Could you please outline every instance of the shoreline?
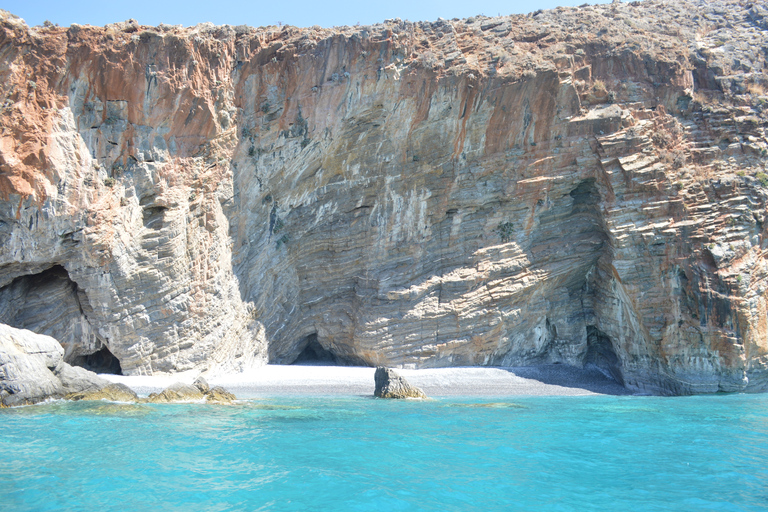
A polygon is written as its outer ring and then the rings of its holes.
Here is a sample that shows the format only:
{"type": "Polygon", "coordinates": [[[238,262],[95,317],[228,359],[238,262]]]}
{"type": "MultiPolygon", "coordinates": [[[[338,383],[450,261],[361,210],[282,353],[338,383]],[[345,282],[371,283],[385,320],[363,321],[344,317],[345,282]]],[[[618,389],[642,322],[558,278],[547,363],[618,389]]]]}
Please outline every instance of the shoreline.
{"type": "MultiPolygon", "coordinates": [[[[572,396],[605,395],[633,395],[627,390],[595,369],[581,369],[564,365],[544,365],[532,367],[460,367],[417,369],[394,369],[411,384],[422,389],[428,397],[572,396]]],[[[213,376],[206,379],[211,386],[221,386],[241,399],[254,399],[278,396],[372,396],[374,389],[374,367],[307,365],[266,365],[251,373],[213,376]]],[[[150,376],[126,376],[99,374],[103,379],[124,384],[141,396],[159,392],[175,382],[191,384],[197,375],[191,372],[172,375],[150,376]]]]}

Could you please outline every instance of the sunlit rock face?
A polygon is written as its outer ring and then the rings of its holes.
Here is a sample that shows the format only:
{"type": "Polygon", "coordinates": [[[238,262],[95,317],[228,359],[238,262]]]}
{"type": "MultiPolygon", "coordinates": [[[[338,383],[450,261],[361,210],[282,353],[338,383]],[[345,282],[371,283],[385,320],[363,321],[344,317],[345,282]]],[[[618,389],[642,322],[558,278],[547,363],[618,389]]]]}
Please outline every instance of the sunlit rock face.
{"type": "Polygon", "coordinates": [[[204,369],[212,372],[253,369],[268,360],[279,363],[312,360],[399,367],[562,363],[597,367],[632,390],[659,393],[765,390],[768,385],[765,238],[767,123],[766,8],[727,2],[639,3],[560,9],[522,16],[413,23],[393,19],[376,26],[329,29],[282,27],[143,27],[132,21],[102,27],[30,28],[7,13],[2,19],[0,81],[4,104],[0,122],[0,321],[58,337],[70,362],[107,350],[126,375],[204,369]]]}

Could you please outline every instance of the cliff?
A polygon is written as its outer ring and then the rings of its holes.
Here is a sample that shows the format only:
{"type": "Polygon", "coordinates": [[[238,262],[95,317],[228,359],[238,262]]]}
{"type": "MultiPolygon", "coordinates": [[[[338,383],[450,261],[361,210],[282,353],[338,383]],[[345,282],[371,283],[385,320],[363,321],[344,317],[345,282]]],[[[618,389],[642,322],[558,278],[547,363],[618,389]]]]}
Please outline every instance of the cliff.
{"type": "Polygon", "coordinates": [[[768,333],[766,241],[768,86],[768,10],[760,3],[680,0],[563,8],[519,16],[414,23],[395,19],[375,26],[334,28],[175,26],[144,27],[132,20],[107,26],[33,27],[5,12],[0,23],[0,322],[56,337],[65,349],[65,361],[94,369],[139,374],[190,370],[247,371],[269,361],[284,363],[310,358],[379,366],[535,365],[545,363],[596,366],[632,390],[669,394],[768,389],[768,333]]]}

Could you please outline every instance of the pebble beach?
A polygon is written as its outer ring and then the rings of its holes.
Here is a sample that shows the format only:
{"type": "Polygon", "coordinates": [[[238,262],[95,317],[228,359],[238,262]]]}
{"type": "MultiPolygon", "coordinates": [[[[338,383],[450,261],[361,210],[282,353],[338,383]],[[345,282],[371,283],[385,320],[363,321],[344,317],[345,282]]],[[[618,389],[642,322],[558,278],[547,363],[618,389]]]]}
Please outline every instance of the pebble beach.
{"type": "MultiPolygon", "coordinates": [[[[415,369],[397,369],[396,371],[413,385],[422,389],[429,397],[452,396],[572,396],[602,394],[613,395],[630,394],[626,389],[596,370],[584,370],[562,365],[544,365],[533,367],[470,367],[415,369]]],[[[356,396],[374,394],[374,367],[361,367],[318,365],[267,365],[249,373],[213,376],[206,378],[212,386],[222,386],[243,400],[278,395],[356,396]]],[[[100,375],[108,380],[125,384],[141,396],[160,391],[175,382],[192,383],[197,374],[183,373],[174,375],[136,376],[100,375]]]]}

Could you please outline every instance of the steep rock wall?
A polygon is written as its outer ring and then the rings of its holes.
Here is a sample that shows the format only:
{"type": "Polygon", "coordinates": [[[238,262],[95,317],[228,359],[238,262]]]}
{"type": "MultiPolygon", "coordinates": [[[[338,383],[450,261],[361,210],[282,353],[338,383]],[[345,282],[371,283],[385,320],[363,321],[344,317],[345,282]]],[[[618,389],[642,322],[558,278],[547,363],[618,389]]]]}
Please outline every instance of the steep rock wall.
{"type": "MultiPolygon", "coordinates": [[[[555,362],[595,366],[632,389],[663,393],[762,390],[768,386],[765,289],[766,123],[766,9],[736,2],[642,3],[554,10],[525,16],[412,23],[399,20],[358,28],[141,27],[133,21],[104,27],[32,28],[6,14],[0,39],[4,99],[0,140],[0,266],[0,298],[18,297],[42,276],[57,274],[81,308],[52,308],[87,328],[60,334],[72,358],[108,348],[126,372],[249,369],[269,360],[288,364],[309,351],[343,362],[393,366],[524,365],[555,362]]],[[[54,333],[36,318],[41,309],[13,307],[0,321],[54,333]]]]}

